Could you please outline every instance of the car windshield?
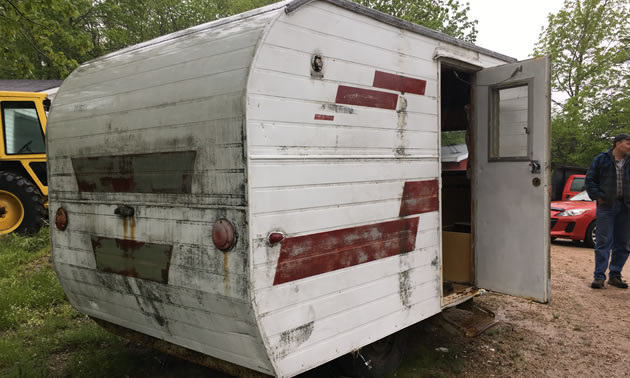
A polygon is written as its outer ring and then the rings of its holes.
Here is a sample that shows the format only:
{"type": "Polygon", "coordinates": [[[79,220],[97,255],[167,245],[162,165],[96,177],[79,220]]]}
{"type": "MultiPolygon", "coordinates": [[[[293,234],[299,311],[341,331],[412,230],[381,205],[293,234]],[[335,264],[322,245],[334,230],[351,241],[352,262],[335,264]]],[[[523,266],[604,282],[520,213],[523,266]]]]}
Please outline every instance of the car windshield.
{"type": "Polygon", "coordinates": [[[592,200],[588,195],[586,191],[582,191],[569,199],[571,201],[592,201],[592,200]]]}

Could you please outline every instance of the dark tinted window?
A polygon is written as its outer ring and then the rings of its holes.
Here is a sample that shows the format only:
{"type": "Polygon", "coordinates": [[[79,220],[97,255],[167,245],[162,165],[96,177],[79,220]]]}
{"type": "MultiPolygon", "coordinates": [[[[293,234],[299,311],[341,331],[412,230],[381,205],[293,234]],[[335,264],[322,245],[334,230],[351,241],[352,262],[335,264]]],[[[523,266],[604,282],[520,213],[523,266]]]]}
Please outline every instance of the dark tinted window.
{"type": "Polygon", "coordinates": [[[572,192],[579,192],[584,190],[584,188],[585,178],[581,177],[580,178],[576,177],[577,178],[574,178],[570,188],[571,193],[572,192]]]}

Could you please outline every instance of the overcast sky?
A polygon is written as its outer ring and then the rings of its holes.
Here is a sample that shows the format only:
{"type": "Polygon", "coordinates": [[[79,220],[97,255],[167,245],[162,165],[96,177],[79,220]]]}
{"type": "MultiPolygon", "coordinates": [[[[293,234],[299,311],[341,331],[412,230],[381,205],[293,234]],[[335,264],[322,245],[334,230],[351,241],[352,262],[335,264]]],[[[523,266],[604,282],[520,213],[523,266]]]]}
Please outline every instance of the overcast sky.
{"type": "Polygon", "coordinates": [[[547,14],[556,12],[561,9],[564,0],[459,0],[462,4],[468,1],[470,5],[469,18],[478,20],[478,33],[476,45],[522,60],[528,58],[532,52],[542,27],[547,25],[547,14]]]}

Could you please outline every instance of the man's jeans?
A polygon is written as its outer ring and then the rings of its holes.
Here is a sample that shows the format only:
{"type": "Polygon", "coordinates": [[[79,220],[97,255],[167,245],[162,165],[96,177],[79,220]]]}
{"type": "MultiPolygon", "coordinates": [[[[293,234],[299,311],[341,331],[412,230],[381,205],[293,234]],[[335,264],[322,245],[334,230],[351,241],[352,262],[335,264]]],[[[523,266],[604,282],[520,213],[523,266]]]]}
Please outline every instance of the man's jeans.
{"type": "Polygon", "coordinates": [[[622,201],[616,200],[611,204],[597,205],[596,218],[595,268],[594,275],[595,279],[606,279],[606,271],[610,257],[609,276],[621,277],[621,272],[629,254],[630,234],[630,214],[622,201]],[[609,255],[612,248],[612,257],[609,255]]]}

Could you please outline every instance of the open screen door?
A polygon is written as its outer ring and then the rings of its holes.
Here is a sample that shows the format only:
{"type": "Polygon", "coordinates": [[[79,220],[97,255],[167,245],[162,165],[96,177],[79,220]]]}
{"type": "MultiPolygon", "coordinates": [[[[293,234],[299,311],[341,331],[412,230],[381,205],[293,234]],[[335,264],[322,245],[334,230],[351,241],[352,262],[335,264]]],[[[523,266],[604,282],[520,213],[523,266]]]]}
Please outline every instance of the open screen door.
{"type": "Polygon", "coordinates": [[[530,298],[540,302],[547,302],[551,299],[549,241],[550,104],[550,57],[543,57],[481,70],[476,73],[475,98],[475,110],[476,116],[474,174],[473,178],[475,273],[477,286],[498,292],[530,298]]]}

